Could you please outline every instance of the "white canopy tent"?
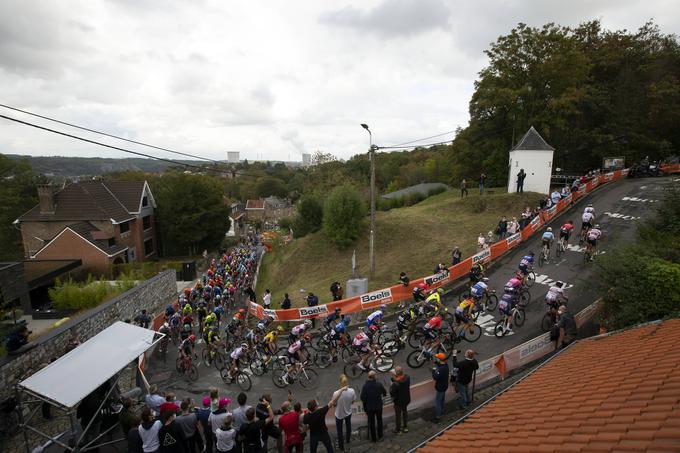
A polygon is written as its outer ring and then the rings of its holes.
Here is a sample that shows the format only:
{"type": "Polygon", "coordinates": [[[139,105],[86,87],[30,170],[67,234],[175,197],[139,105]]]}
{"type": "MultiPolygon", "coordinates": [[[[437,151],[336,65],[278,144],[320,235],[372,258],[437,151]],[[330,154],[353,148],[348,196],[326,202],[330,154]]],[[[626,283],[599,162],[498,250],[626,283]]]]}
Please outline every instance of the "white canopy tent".
{"type": "MultiPolygon", "coordinates": [[[[118,321],[49,365],[18,384],[18,389],[65,410],[72,416],[74,408],[85,398],[128,366],[132,361],[136,360],[164,336],[154,331],[118,321]]],[[[30,419],[23,422],[23,426],[47,438],[51,438],[28,424],[30,419]]],[[[76,446],[70,448],[74,451],[81,451],[76,441],[76,446]]]]}

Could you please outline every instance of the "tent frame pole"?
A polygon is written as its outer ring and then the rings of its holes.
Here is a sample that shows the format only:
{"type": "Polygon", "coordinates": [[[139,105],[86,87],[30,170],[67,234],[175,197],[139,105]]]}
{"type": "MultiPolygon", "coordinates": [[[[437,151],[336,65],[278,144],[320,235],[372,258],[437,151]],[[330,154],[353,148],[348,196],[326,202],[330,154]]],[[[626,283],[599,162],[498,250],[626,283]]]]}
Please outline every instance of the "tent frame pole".
{"type": "MultiPolygon", "coordinates": [[[[118,380],[119,382],[121,373],[118,373],[114,382],[112,383],[110,388],[102,399],[102,401],[99,405],[96,412],[94,417],[92,417],[80,436],[77,440],[74,450],[73,449],[74,453],[81,451],[80,445],[91,426],[101,411],[103,407],[107,402],[113,390],[117,388],[118,380]]],[[[95,440],[100,437],[99,435],[95,440]]],[[[86,445],[88,445],[93,442],[91,442],[86,445]]]]}

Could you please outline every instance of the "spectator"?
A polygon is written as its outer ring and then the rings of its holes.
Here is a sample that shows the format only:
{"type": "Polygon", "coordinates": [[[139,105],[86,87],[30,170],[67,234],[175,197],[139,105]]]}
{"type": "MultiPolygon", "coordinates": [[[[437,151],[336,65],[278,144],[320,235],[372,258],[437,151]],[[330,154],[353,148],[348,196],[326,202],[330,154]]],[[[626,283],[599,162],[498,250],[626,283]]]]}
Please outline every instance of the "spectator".
{"type": "Polygon", "coordinates": [[[344,443],[349,444],[351,437],[351,426],[352,404],[356,399],[356,394],[354,389],[348,387],[348,379],[346,375],[342,374],[340,378],[341,388],[335,391],[332,398],[337,401],[335,409],[336,428],[337,432],[338,447],[340,451],[344,451],[344,443]]]}
{"type": "Polygon", "coordinates": [[[142,441],[143,453],[154,453],[158,451],[160,447],[159,437],[158,436],[161,425],[161,421],[155,419],[154,415],[149,407],[147,406],[142,409],[141,416],[141,424],[139,427],[139,434],[142,441]]]}
{"type": "Polygon", "coordinates": [[[517,193],[523,193],[523,191],[524,181],[526,177],[526,172],[525,174],[523,167],[517,175],[517,193]]]}
{"type": "Polygon", "coordinates": [[[539,209],[542,210],[546,209],[550,207],[549,205],[550,201],[550,197],[546,198],[541,198],[539,201],[539,209]]]}
{"type": "Polygon", "coordinates": [[[251,284],[249,284],[244,291],[245,294],[248,295],[248,298],[250,302],[256,302],[256,296],[251,284]]]}
{"type": "Polygon", "coordinates": [[[439,422],[443,413],[446,391],[449,385],[449,368],[446,362],[446,356],[442,353],[436,353],[435,358],[436,366],[432,368],[432,376],[435,383],[435,389],[436,393],[435,400],[435,416],[434,421],[439,422]]]}
{"type": "Polygon", "coordinates": [[[552,205],[556,205],[559,201],[561,199],[561,195],[559,191],[555,188],[550,197],[552,204],[552,205]]]}
{"type": "Polygon", "coordinates": [[[311,453],[316,453],[319,442],[324,445],[328,453],[333,453],[333,448],[331,440],[326,427],[325,417],[329,409],[334,406],[337,400],[347,388],[343,387],[336,393],[328,404],[320,408],[318,407],[318,403],[315,399],[308,401],[308,413],[303,416],[303,423],[309,427],[310,439],[310,449],[311,453]]]}
{"type": "Polygon", "coordinates": [[[333,301],[337,301],[342,299],[343,295],[342,287],[339,282],[335,281],[330,285],[330,290],[332,295],[332,299],[333,301]]]}
{"type": "Polygon", "coordinates": [[[466,179],[464,178],[463,178],[460,185],[461,195],[461,197],[468,196],[468,192],[466,179]]]}
{"type": "Polygon", "coordinates": [[[482,249],[486,248],[486,239],[483,233],[479,233],[477,245],[478,245],[478,249],[482,249]]]}
{"type": "Polygon", "coordinates": [[[519,231],[519,224],[516,217],[514,217],[508,222],[507,229],[507,236],[511,236],[515,234],[519,231]]]}
{"type": "MultiPolygon", "coordinates": [[[[313,294],[315,293],[310,292],[306,299],[306,300],[308,307],[314,307],[318,305],[319,304],[319,300],[317,296],[313,294]]],[[[311,318],[312,324],[312,326],[315,327],[315,318],[311,318]]]]}
{"type": "Polygon", "coordinates": [[[462,258],[462,253],[459,248],[458,246],[455,246],[452,251],[452,265],[455,265],[461,262],[462,258]]]}
{"type": "Polygon", "coordinates": [[[291,453],[295,450],[295,453],[303,453],[303,428],[301,415],[302,413],[301,403],[297,402],[295,403],[291,411],[291,401],[285,401],[281,407],[281,411],[283,415],[279,418],[279,427],[285,434],[285,449],[286,453],[291,453]]]}
{"type": "Polygon", "coordinates": [[[480,195],[483,195],[485,187],[485,183],[487,178],[487,176],[483,171],[480,175],[479,180],[479,187],[480,195]]]}
{"type": "Polygon", "coordinates": [[[135,415],[130,419],[131,424],[131,428],[126,435],[128,447],[128,453],[144,453],[143,446],[143,442],[139,430],[139,426],[141,422],[141,418],[135,415]]]}
{"type": "Polygon", "coordinates": [[[269,289],[266,289],[263,298],[263,307],[266,309],[270,309],[271,307],[271,293],[269,289]]]}
{"type": "Polygon", "coordinates": [[[242,436],[243,451],[246,453],[266,453],[262,440],[263,434],[267,425],[272,423],[274,416],[270,405],[266,404],[268,414],[267,418],[263,420],[261,419],[255,420],[255,409],[251,407],[246,412],[246,423],[239,428],[239,435],[242,436]]]}
{"type": "Polygon", "coordinates": [[[290,309],[292,304],[290,299],[288,293],[285,293],[284,298],[281,304],[281,309],[290,309]]]}
{"type": "Polygon", "coordinates": [[[132,427],[132,422],[135,417],[135,415],[132,410],[133,402],[131,398],[125,397],[122,400],[122,405],[123,407],[119,415],[119,422],[123,431],[124,435],[128,434],[132,427]]]}
{"type": "Polygon", "coordinates": [[[7,337],[6,344],[6,349],[9,354],[17,353],[21,353],[21,348],[28,344],[28,339],[31,332],[25,324],[19,327],[7,337]]]}
{"type": "MultiPolygon", "coordinates": [[[[247,395],[244,393],[240,393],[237,397],[238,407],[234,409],[232,416],[233,417],[232,424],[233,428],[239,433],[241,427],[247,423],[246,412],[252,407],[246,404],[247,400],[247,395]]],[[[242,445],[241,441],[237,437],[236,446],[236,453],[242,453],[242,445]]]]}
{"type": "Polygon", "coordinates": [[[176,413],[180,412],[180,407],[178,402],[176,401],[175,392],[165,392],[165,402],[160,405],[160,411],[161,417],[163,412],[168,411],[172,411],[176,413]]]}
{"type": "Polygon", "coordinates": [[[470,405],[471,401],[469,386],[472,381],[473,374],[479,367],[477,360],[474,358],[475,353],[472,349],[468,349],[465,353],[465,358],[461,363],[457,359],[457,351],[453,350],[453,365],[455,378],[456,390],[458,394],[461,408],[465,408],[470,405]]]}
{"type": "Polygon", "coordinates": [[[492,231],[489,231],[486,238],[484,248],[489,248],[494,242],[494,235],[492,231]]]}
{"type": "Polygon", "coordinates": [[[403,286],[407,287],[409,285],[410,281],[410,280],[405,272],[401,272],[400,275],[399,280],[403,286]]]}
{"type": "Polygon", "coordinates": [[[382,416],[383,402],[382,397],[388,395],[382,383],[376,381],[376,373],[372,369],[368,374],[368,379],[362,389],[360,397],[368,419],[369,434],[372,442],[376,442],[382,440],[383,436],[383,421],[382,416]]]}
{"type": "Polygon", "coordinates": [[[395,376],[391,378],[392,383],[390,387],[390,395],[393,399],[395,414],[395,427],[394,432],[398,434],[408,432],[407,422],[408,420],[407,408],[411,400],[410,391],[410,378],[407,374],[403,373],[401,366],[396,366],[393,372],[395,376]]]}
{"type": "Polygon", "coordinates": [[[218,429],[215,434],[216,440],[216,448],[218,452],[223,453],[233,453],[235,450],[235,440],[237,432],[232,426],[232,416],[226,416],[223,422],[223,426],[218,429]]]}
{"type": "Polygon", "coordinates": [[[560,194],[562,198],[566,198],[571,192],[570,188],[568,184],[565,184],[565,185],[562,189],[560,194]]]}
{"type": "Polygon", "coordinates": [[[156,385],[152,385],[149,390],[149,394],[145,398],[145,403],[156,415],[160,415],[160,406],[166,402],[164,397],[160,395],[160,394],[156,385]]]}
{"type": "Polygon", "coordinates": [[[567,346],[575,340],[577,335],[577,327],[573,316],[569,311],[566,305],[561,305],[558,310],[559,319],[558,323],[559,331],[559,337],[557,341],[557,349],[563,348],[567,346]]]}
{"type": "Polygon", "coordinates": [[[204,435],[205,443],[205,453],[212,453],[213,451],[214,435],[211,426],[209,422],[209,417],[212,411],[210,410],[211,401],[209,396],[205,396],[202,401],[202,407],[197,410],[197,417],[202,426],[202,431],[204,435]]]}
{"type": "Polygon", "coordinates": [[[224,420],[227,416],[232,415],[227,409],[227,407],[231,401],[227,398],[221,398],[219,401],[217,410],[212,412],[211,413],[208,419],[211,429],[212,433],[215,434],[218,428],[223,427],[224,420]]]}
{"type": "Polygon", "coordinates": [[[182,430],[185,440],[188,453],[203,452],[203,444],[201,434],[203,431],[203,427],[198,419],[196,412],[192,411],[193,403],[188,397],[181,402],[180,406],[181,414],[175,419],[175,423],[179,425],[182,430]]]}
{"type": "Polygon", "coordinates": [[[140,313],[134,319],[135,323],[139,326],[148,329],[149,326],[151,321],[151,317],[147,314],[147,310],[146,309],[142,309],[140,313]]]}
{"type": "MultiPolygon", "coordinates": [[[[268,438],[270,437],[276,440],[277,444],[277,451],[283,451],[283,445],[281,431],[274,423],[270,423],[263,429],[263,439],[264,449],[268,451],[268,438]]],[[[256,415],[258,419],[262,420],[267,418],[268,414],[267,406],[271,406],[273,400],[271,394],[264,394],[260,399],[256,407],[256,415]]]]}
{"type": "Polygon", "coordinates": [[[539,216],[540,212],[540,211],[539,207],[535,207],[531,212],[531,219],[535,218],[535,217],[539,216]]]}
{"type": "Polygon", "coordinates": [[[532,215],[531,209],[527,206],[521,215],[520,230],[524,229],[529,222],[530,222],[532,215]]]}
{"type": "Polygon", "coordinates": [[[216,412],[219,408],[219,399],[220,401],[219,393],[219,389],[218,389],[214,387],[210,388],[210,406],[211,412],[216,412]]]}
{"type": "Polygon", "coordinates": [[[501,240],[505,238],[507,234],[507,230],[508,222],[506,216],[502,216],[502,217],[498,224],[497,229],[497,233],[500,241],[501,240]]]}
{"type": "Polygon", "coordinates": [[[182,453],[186,452],[185,445],[186,441],[182,429],[176,421],[176,412],[171,409],[162,412],[161,417],[162,425],[158,433],[158,437],[160,441],[160,453],[182,453]]]}
{"type": "Polygon", "coordinates": [[[580,179],[578,178],[576,178],[573,182],[571,186],[571,192],[577,191],[579,189],[580,185],[580,179]]]}

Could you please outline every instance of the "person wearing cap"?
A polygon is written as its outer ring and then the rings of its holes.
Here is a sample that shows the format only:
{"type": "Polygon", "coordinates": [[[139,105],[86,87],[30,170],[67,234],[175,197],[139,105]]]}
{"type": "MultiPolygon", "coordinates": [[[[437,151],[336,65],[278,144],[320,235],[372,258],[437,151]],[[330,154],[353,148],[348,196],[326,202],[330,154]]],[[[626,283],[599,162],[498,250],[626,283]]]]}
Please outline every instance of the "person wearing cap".
{"type": "Polygon", "coordinates": [[[455,382],[460,404],[463,409],[469,406],[471,402],[469,387],[475,372],[479,367],[477,360],[475,358],[475,353],[472,349],[468,349],[465,353],[465,359],[462,361],[458,361],[457,356],[458,351],[454,350],[453,353],[453,363],[454,373],[456,377],[455,382]]]}
{"type": "Polygon", "coordinates": [[[202,407],[197,408],[196,414],[199,421],[203,429],[204,436],[205,440],[205,453],[213,453],[213,443],[214,439],[211,426],[209,422],[209,417],[212,412],[210,408],[211,404],[211,400],[209,396],[205,396],[202,400],[202,407]]]}
{"type": "Polygon", "coordinates": [[[435,398],[435,414],[434,421],[439,422],[443,413],[445,401],[445,394],[449,385],[449,368],[446,362],[446,355],[443,353],[438,353],[434,355],[435,361],[435,365],[432,369],[432,376],[435,383],[435,389],[436,393],[435,398]]]}
{"type": "Polygon", "coordinates": [[[224,424],[224,420],[227,416],[232,414],[228,410],[228,406],[231,402],[231,400],[227,398],[220,398],[219,401],[217,410],[211,413],[208,420],[211,426],[212,434],[216,433],[217,429],[222,427],[224,424]]]}

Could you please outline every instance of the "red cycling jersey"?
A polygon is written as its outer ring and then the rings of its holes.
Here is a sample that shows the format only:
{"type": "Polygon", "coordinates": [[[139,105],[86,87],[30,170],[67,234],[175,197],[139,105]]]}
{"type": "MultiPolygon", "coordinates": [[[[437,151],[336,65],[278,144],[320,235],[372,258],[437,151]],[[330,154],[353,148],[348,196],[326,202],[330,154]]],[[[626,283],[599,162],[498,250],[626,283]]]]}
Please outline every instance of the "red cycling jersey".
{"type": "Polygon", "coordinates": [[[570,232],[572,231],[574,227],[573,224],[565,223],[561,228],[562,231],[570,232]]]}
{"type": "Polygon", "coordinates": [[[429,320],[425,326],[426,329],[434,329],[441,330],[442,325],[442,321],[441,317],[437,316],[435,316],[429,320]]]}

